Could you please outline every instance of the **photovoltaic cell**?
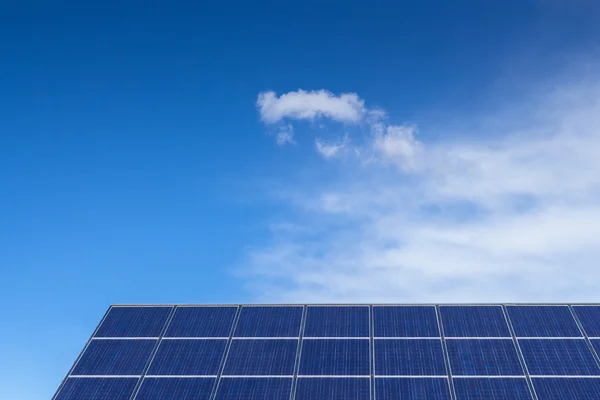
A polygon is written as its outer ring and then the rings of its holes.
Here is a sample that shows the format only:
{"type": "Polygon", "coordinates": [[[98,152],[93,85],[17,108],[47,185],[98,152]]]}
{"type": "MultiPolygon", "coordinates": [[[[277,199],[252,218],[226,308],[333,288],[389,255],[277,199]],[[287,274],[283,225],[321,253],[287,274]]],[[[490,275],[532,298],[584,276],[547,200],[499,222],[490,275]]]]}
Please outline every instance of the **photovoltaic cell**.
{"type": "Polygon", "coordinates": [[[134,400],[209,400],[211,395],[212,389],[216,380],[215,378],[145,378],[137,395],[134,400]]]}
{"type": "Polygon", "coordinates": [[[370,337],[369,306],[308,306],[305,326],[304,337],[370,337]]]}
{"type": "Polygon", "coordinates": [[[107,339],[105,340],[92,340],[74,369],[72,375],[141,375],[158,340],[151,339],[129,340],[119,340],[107,339]]]}
{"type": "Polygon", "coordinates": [[[266,339],[260,340],[244,339],[242,340],[233,340],[227,357],[223,374],[226,375],[293,375],[297,350],[298,340],[290,339],[266,339]]]}
{"type": "Polygon", "coordinates": [[[299,370],[299,375],[370,375],[369,339],[304,339],[302,345],[299,370]]]}
{"type": "Polygon", "coordinates": [[[298,378],[296,390],[295,400],[370,400],[370,378],[298,378]]]}
{"type": "Polygon", "coordinates": [[[531,393],[525,378],[455,378],[453,382],[457,400],[533,400],[531,393]]]}
{"type": "Polygon", "coordinates": [[[138,378],[68,378],[58,394],[55,400],[129,400],[133,392],[138,381],[138,378]]]}
{"type": "Polygon", "coordinates": [[[484,375],[524,375],[515,345],[511,339],[485,339],[481,340],[473,339],[447,339],[446,343],[452,374],[454,376],[467,375],[465,376],[484,375]]]}
{"type": "Polygon", "coordinates": [[[375,378],[375,396],[377,400],[451,400],[447,378],[375,378]]]}
{"type": "Polygon", "coordinates": [[[302,306],[284,307],[266,306],[262,307],[254,306],[249,307],[243,307],[237,324],[234,336],[239,337],[299,337],[303,310],[302,306]]]}
{"type": "Polygon", "coordinates": [[[581,339],[519,339],[519,345],[530,375],[600,375],[600,370],[585,340],[581,339]]]}
{"type": "Polygon", "coordinates": [[[532,382],[538,398],[538,400],[591,400],[600,399],[600,378],[533,378],[532,382]]]}
{"type": "Polygon", "coordinates": [[[374,341],[375,375],[410,375],[414,376],[425,375],[447,375],[444,359],[441,340],[429,339],[379,339],[374,341]]]}
{"type": "Polygon", "coordinates": [[[221,339],[210,339],[200,340],[188,339],[178,339],[176,340],[162,340],[148,371],[147,375],[217,375],[225,352],[227,340],[221,339]]]}
{"type": "Polygon", "coordinates": [[[574,306],[573,309],[579,320],[586,334],[590,337],[600,337],[600,306],[574,306]]]}
{"type": "Polygon", "coordinates": [[[159,337],[163,329],[172,310],[172,307],[139,307],[112,307],[96,333],[95,337],[159,337]]]}
{"type": "Polygon", "coordinates": [[[599,354],[600,356],[600,340],[596,339],[591,339],[590,341],[594,350],[598,356],[599,354]]]}
{"type": "Polygon", "coordinates": [[[568,307],[566,306],[506,306],[516,337],[581,337],[582,335],[568,307]]]}
{"type": "Polygon", "coordinates": [[[441,306],[439,309],[445,337],[512,337],[501,306],[441,306]]]}
{"type": "Polygon", "coordinates": [[[440,335],[435,307],[433,306],[373,306],[374,334],[375,337],[439,337],[440,335]]]}
{"type": "Polygon", "coordinates": [[[237,310],[237,307],[189,307],[177,307],[165,334],[165,337],[229,337],[234,321],[237,310]]]}
{"type": "Polygon", "coordinates": [[[292,378],[222,378],[219,383],[218,389],[216,395],[215,400],[289,400],[291,392],[292,382],[292,378]]]}

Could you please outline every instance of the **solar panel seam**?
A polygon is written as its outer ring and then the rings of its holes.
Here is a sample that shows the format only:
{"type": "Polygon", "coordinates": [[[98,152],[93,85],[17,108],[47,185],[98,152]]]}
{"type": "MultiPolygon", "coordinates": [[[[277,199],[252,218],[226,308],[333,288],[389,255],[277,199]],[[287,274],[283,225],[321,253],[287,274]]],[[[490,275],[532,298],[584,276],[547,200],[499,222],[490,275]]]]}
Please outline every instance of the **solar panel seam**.
{"type": "Polygon", "coordinates": [[[375,400],[375,392],[374,381],[375,377],[374,362],[374,314],[373,305],[369,305],[369,326],[370,338],[369,349],[370,355],[369,359],[370,365],[370,379],[369,383],[370,387],[370,396],[371,400],[375,400]]]}
{"type": "Polygon", "coordinates": [[[528,368],[523,355],[518,341],[515,334],[514,328],[510,319],[510,317],[504,305],[502,305],[502,310],[512,337],[513,343],[515,345],[519,359],[525,374],[526,381],[533,399],[536,400],[538,399],[528,368]]]}
{"type": "Polygon", "coordinates": [[[106,310],[104,315],[87,341],[84,347],[69,370],[66,376],[64,377],[52,399],[55,400],[58,396],[64,385],[71,374],[80,360],[82,356],[87,349],[93,338],[106,318],[112,308],[112,305],[106,310]]]}
{"type": "Polygon", "coordinates": [[[307,311],[307,305],[303,305],[303,310],[298,342],[297,350],[294,368],[294,372],[290,394],[290,400],[295,400],[295,395],[297,383],[301,355],[303,340],[304,331],[305,327],[307,311]]]}
{"type": "Polygon", "coordinates": [[[452,377],[452,372],[448,355],[448,351],[446,343],[444,329],[440,313],[440,306],[436,304],[435,308],[437,321],[440,334],[440,338],[442,343],[442,348],[444,360],[446,367],[447,373],[446,377],[449,389],[450,396],[452,400],[456,400],[456,395],[452,377]]]}
{"type": "Polygon", "coordinates": [[[130,398],[132,400],[136,398],[138,394],[145,376],[149,369],[160,345],[161,340],[164,336],[173,317],[177,308],[175,305],[171,310],[166,322],[162,330],[159,338],[154,348],[148,361],[147,362],[145,367],[139,380],[136,385],[130,398]]]}
{"type": "Polygon", "coordinates": [[[231,347],[233,340],[234,333],[241,313],[242,306],[238,304],[235,317],[231,328],[226,347],[219,369],[218,375],[217,375],[213,389],[210,398],[212,400],[214,400],[216,396],[221,379],[229,351],[231,347]]]}
{"type": "Polygon", "coordinates": [[[574,311],[573,307],[570,304],[568,307],[579,329],[583,335],[590,350],[591,351],[598,366],[600,366],[600,359],[588,336],[586,331],[583,326],[577,315],[574,311]]]}

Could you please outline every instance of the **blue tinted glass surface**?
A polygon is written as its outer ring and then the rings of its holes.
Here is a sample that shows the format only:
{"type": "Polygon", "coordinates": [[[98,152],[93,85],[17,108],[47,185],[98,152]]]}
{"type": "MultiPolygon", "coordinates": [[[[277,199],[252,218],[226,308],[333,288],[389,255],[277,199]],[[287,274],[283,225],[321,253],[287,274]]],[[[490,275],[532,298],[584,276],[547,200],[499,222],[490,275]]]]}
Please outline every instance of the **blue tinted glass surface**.
{"type": "Polygon", "coordinates": [[[298,378],[296,390],[295,400],[321,400],[325,399],[330,400],[370,400],[370,378],[298,378]]]}
{"type": "Polygon", "coordinates": [[[299,373],[301,375],[370,375],[369,346],[369,339],[304,339],[302,345],[299,373]]]}
{"type": "Polygon", "coordinates": [[[303,311],[303,307],[299,306],[277,307],[273,306],[257,307],[243,307],[237,324],[234,336],[239,337],[298,337],[300,334],[300,329],[303,311]]]}
{"type": "Polygon", "coordinates": [[[172,307],[112,307],[96,333],[95,337],[159,337],[163,329],[172,310],[172,307]]]}
{"type": "Polygon", "coordinates": [[[217,375],[225,352],[227,340],[221,339],[210,339],[196,340],[178,339],[176,340],[163,340],[160,344],[155,356],[151,364],[147,374],[151,375],[217,375]]]}
{"type": "Polygon", "coordinates": [[[506,306],[516,337],[581,337],[582,335],[570,310],[567,306],[506,306]]]}
{"type": "Polygon", "coordinates": [[[375,337],[438,337],[440,336],[436,311],[434,306],[373,306],[374,334],[375,337]]]}
{"type": "Polygon", "coordinates": [[[142,383],[141,387],[135,399],[138,400],[209,400],[216,379],[212,378],[145,378],[142,383]]]}
{"type": "Polygon", "coordinates": [[[532,396],[525,378],[455,378],[453,382],[457,400],[532,400],[532,396]]]}
{"type": "Polygon", "coordinates": [[[237,310],[237,307],[177,307],[165,335],[167,337],[229,337],[234,321],[237,310]]]}
{"type": "Polygon", "coordinates": [[[600,340],[596,339],[590,339],[590,341],[597,355],[600,355],[600,340]]]}
{"type": "Polygon", "coordinates": [[[441,340],[431,339],[380,339],[374,341],[375,369],[375,375],[446,375],[446,371],[442,347],[441,340]]]}
{"type": "Polygon", "coordinates": [[[600,375],[600,370],[585,340],[581,339],[520,339],[519,343],[524,359],[530,375],[600,375]]]}
{"type": "Polygon", "coordinates": [[[365,306],[309,306],[307,309],[304,337],[370,337],[369,307],[365,306]]]}
{"type": "Polygon", "coordinates": [[[539,400],[593,400],[600,399],[600,378],[533,378],[532,380],[535,391],[539,400]]]}
{"type": "Polygon", "coordinates": [[[68,378],[58,394],[55,400],[129,400],[138,381],[138,378],[68,378]]]}
{"type": "Polygon", "coordinates": [[[158,340],[151,339],[129,340],[118,340],[108,339],[106,340],[92,340],[72,372],[73,375],[141,375],[158,340]]]}
{"type": "Polygon", "coordinates": [[[512,337],[503,311],[501,306],[440,306],[440,315],[445,337],[512,337]]]}
{"type": "Polygon", "coordinates": [[[579,320],[580,321],[585,332],[589,337],[600,337],[600,306],[574,306],[573,309],[579,320]]]}
{"type": "Polygon", "coordinates": [[[450,400],[451,400],[447,378],[375,378],[375,396],[377,400],[450,400]]]}
{"type": "Polygon", "coordinates": [[[219,383],[215,400],[289,400],[291,392],[292,378],[222,378],[219,383]]]}
{"type": "Polygon", "coordinates": [[[298,343],[298,340],[290,339],[273,339],[253,340],[245,339],[243,340],[233,340],[227,358],[223,374],[226,375],[293,375],[298,343]]]}
{"type": "Polygon", "coordinates": [[[481,340],[471,339],[447,339],[446,343],[452,374],[453,376],[466,375],[523,375],[524,373],[514,344],[512,339],[485,339],[481,340]]]}

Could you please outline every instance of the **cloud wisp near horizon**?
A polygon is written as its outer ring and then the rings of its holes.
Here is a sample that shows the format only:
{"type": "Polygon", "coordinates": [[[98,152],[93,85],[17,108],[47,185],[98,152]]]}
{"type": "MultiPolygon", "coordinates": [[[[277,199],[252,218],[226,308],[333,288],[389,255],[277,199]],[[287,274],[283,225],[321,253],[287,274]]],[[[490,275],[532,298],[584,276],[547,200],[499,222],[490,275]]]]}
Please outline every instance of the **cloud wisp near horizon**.
{"type": "MultiPolygon", "coordinates": [[[[596,263],[600,248],[600,85],[585,83],[560,86],[484,119],[477,129],[458,135],[447,132],[420,132],[417,124],[393,124],[383,110],[369,110],[359,95],[351,92],[337,96],[326,90],[290,92],[277,97],[274,92],[260,93],[256,107],[264,124],[282,124],[291,130],[299,120],[329,124],[338,134],[332,138],[315,134],[314,150],[322,156],[323,168],[337,162],[336,174],[310,183],[290,183],[275,196],[290,214],[272,224],[270,244],[249,249],[241,272],[250,279],[252,288],[264,301],[323,301],[439,302],[586,301],[595,300],[600,277],[596,263]]],[[[304,136],[297,143],[306,144],[304,136]]]]}

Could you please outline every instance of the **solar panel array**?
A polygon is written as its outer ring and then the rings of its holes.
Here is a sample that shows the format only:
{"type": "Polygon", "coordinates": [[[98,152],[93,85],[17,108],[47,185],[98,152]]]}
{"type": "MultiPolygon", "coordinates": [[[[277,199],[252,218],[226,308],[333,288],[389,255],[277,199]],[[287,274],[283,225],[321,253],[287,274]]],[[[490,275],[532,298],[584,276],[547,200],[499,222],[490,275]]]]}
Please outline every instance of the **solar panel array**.
{"type": "Polygon", "coordinates": [[[110,308],[58,390],[53,400],[397,400],[545,400],[600,399],[600,305],[297,305],[243,306],[114,306],[110,308]]]}

